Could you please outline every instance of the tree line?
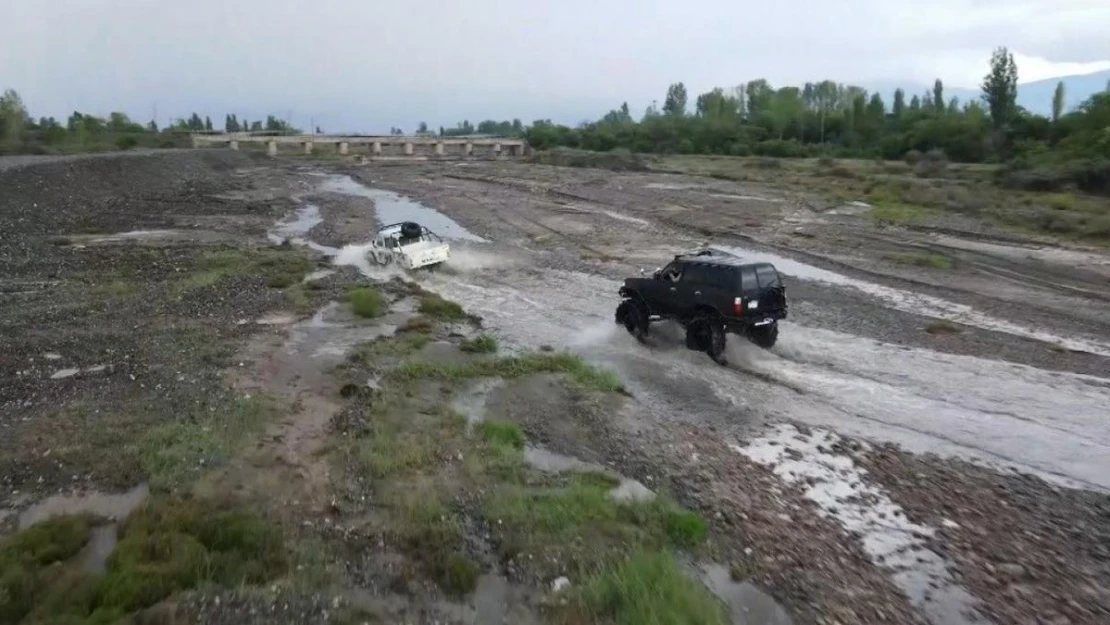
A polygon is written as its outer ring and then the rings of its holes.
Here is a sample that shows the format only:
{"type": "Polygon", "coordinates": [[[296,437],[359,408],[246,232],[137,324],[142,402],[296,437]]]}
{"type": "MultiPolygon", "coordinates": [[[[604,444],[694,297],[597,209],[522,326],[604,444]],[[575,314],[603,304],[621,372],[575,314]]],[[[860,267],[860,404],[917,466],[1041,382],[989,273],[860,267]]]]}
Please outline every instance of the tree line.
{"type": "MultiPolygon", "coordinates": [[[[122,112],[112,112],[106,118],[75,111],[64,121],[51,117],[32,118],[17,91],[7,89],[0,97],[0,153],[41,153],[94,151],[140,147],[164,148],[188,146],[187,134],[195,132],[217,132],[212,120],[194,112],[189,117],[177,119],[161,130],[153,119],[145,124],[134,121],[122,112]]],[[[298,134],[302,132],[285,121],[270,114],[265,120],[240,121],[235,114],[227,114],[222,130],[226,132],[250,131],[283,134],[298,134]]]]}
{"type": "Polygon", "coordinates": [[[828,80],[776,88],[762,78],[728,90],[717,88],[696,96],[691,108],[687,90],[681,81],[668,87],[661,108],[652,103],[638,120],[633,117],[626,102],[593,122],[573,128],[539,119],[526,130],[527,139],[537,150],[561,146],[597,151],[623,149],[643,153],[754,155],[777,157],[821,156],[900,159],[910,152],[942,154],[945,158],[963,162],[1000,162],[1051,156],[1066,158],[1110,158],[1110,90],[1092,97],[1072,111],[1063,111],[1064,84],[1058,83],[1053,99],[1051,117],[1036,115],[1016,103],[1018,72],[1012,55],[1003,47],[994,51],[979,100],[965,102],[946,97],[942,81],[937,79],[931,91],[911,95],[897,89],[889,106],[881,94],[828,80]]]}

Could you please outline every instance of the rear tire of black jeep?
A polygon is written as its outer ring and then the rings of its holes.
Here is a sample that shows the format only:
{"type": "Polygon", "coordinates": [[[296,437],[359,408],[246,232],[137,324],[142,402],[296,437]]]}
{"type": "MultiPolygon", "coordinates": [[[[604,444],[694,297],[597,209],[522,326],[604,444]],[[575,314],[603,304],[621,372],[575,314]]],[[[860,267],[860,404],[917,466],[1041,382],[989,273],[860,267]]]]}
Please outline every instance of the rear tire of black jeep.
{"type": "Polygon", "coordinates": [[[724,324],[716,315],[705,314],[697,317],[687,325],[686,344],[688,348],[706,352],[714,361],[721,365],[727,365],[727,360],[724,354],[726,345],[726,336],[724,324]]]}
{"type": "Polygon", "coordinates": [[[778,331],[777,321],[764,326],[749,327],[747,331],[747,336],[753,343],[762,348],[769,349],[773,347],[777,341],[778,331]]]}
{"type": "Polygon", "coordinates": [[[615,320],[617,324],[624,326],[629,333],[640,342],[644,342],[645,338],[648,333],[649,315],[647,308],[643,303],[635,299],[626,299],[616,308],[615,320]]]}

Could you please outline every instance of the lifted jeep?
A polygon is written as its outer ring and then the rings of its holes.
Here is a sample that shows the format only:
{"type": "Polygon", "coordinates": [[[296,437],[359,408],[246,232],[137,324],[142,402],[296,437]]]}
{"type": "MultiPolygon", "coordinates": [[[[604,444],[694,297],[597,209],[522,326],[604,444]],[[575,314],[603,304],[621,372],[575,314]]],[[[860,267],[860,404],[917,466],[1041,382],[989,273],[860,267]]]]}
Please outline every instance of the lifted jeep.
{"type": "Polygon", "coordinates": [[[719,364],[727,364],[724,355],[727,332],[743,335],[760,347],[769,348],[775,344],[778,334],[778,321],[787,317],[785,287],[779,274],[772,264],[763,262],[751,263],[729,254],[714,250],[703,250],[694,253],[678,255],[666,266],[656,270],[652,277],[628,278],[618,292],[623,299],[616,310],[615,321],[641,342],[648,335],[650,322],[662,320],[676,321],[686,329],[686,348],[705,352],[719,364]]]}

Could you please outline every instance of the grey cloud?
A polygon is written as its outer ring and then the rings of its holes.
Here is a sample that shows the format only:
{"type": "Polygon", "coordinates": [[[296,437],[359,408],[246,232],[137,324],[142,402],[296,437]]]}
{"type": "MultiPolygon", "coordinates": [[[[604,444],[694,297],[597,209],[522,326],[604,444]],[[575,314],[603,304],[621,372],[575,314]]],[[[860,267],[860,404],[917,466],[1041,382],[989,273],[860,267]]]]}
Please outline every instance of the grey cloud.
{"type": "Polygon", "coordinates": [[[466,118],[549,117],[572,123],[628,101],[636,112],[662,95],[668,83],[684,80],[692,93],[764,77],[779,85],[827,77],[858,82],[880,79],[924,80],[981,61],[996,44],[1054,61],[1092,61],[1110,58],[1110,3],[1073,0],[936,0],[926,5],[873,0],[770,2],[703,0],[644,2],[640,0],[485,0],[309,1],[271,0],[168,2],[57,0],[29,6],[20,0],[1,0],[13,4],[0,28],[6,54],[0,58],[0,85],[18,88],[34,111],[61,116],[74,109],[102,112],[121,108],[143,120],[157,102],[160,117],[187,115],[192,110],[216,116],[232,111],[254,117],[293,110],[297,123],[307,126],[310,116],[331,128],[380,130],[396,124],[410,129],[421,118],[436,126],[466,118]]]}

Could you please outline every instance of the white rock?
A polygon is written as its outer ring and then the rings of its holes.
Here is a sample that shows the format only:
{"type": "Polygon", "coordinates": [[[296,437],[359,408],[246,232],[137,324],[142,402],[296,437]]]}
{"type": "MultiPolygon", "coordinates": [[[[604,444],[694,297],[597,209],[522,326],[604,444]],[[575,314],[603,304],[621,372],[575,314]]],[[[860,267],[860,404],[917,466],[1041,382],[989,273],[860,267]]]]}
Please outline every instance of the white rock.
{"type": "Polygon", "coordinates": [[[567,577],[563,576],[558,578],[554,580],[552,584],[552,588],[554,592],[559,592],[570,586],[570,581],[567,577]]]}

